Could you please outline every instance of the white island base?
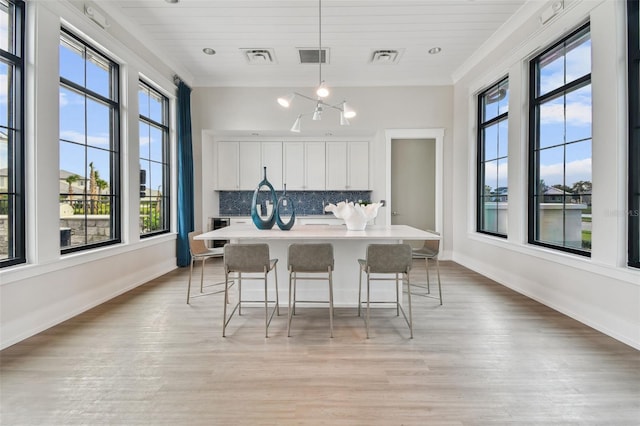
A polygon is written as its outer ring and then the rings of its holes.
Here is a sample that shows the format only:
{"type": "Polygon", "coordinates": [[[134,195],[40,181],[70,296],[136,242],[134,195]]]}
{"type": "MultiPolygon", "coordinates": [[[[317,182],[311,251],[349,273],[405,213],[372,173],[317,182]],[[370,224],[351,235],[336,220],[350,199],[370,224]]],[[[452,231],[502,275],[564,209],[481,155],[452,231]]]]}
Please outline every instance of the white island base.
{"type": "MultiPolygon", "coordinates": [[[[377,226],[370,227],[363,231],[348,231],[344,225],[297,225],[287,232],[278,229],[260,230],[252,225],[234,225],[202,234],[195,238],[207,240],[228,240],[234,243],[265,243],[269,245],[271,258],[279,259],[277,268],[280,306],[286,308],[288,301],[288,279],[287,260],[288,246],[293,243],[332,243],[334,248],[335,269],[333,275],[334,307],[357,307],[359,268],[357,259],[366,257],[366,246],[375,243],[396,243],[413,240],[441,239],[439,235],[403,225],[396,225],[383,227],[377,226]]],[[[296,299],[300,301],[305,300],[328,300],[329,295],[326,281],[307,280],[298,279],[296,299]]],[[[395,300],[395,291],[391,282],[372,282],[372,300],[387,301],[395,300]]],[[[260,300],[264,298],[264,288],[261,281],[247,280],[243,282],[243,299],[260,300]]],[[[269,289],[273,289],[274,276],[269,273],[269,289]]],[[[305,303],[297,302],[299,307],[305,303]]],[[[362,285],[366,285],[365,276],[362,285]]],[[[275,296],[270,292],[270,298],[275,296]]]]}

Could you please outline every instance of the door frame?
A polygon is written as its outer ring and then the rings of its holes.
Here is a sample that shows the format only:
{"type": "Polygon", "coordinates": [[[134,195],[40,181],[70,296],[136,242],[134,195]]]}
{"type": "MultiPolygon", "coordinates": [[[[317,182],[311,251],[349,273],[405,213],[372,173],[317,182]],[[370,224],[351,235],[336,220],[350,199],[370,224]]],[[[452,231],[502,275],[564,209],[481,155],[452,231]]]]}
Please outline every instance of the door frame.
{"type": "MultiPolygon", "coordinates": [[[[428,129],[391,129],[385,130],[386,150],[386,188],[387,198],[391,203],[391,171],[391,148],[393,140],[410,139],[424,139],[435,140],[435,200],[436,204],[435,213],[435,231],[442,233],[443,205],[443,156],[444,128],[430,128],[428,129]]],[[[387,224],[391,224],[391,208],[384,209],[386,217],[385,218],[387,224]]]]}

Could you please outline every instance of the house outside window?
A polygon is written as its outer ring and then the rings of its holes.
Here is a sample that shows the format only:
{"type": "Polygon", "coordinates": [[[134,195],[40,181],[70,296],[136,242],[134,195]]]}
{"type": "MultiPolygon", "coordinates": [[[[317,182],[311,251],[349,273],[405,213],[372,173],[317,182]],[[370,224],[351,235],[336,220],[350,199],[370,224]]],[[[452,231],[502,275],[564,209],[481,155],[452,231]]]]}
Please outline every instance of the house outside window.
{"type": "Polygon", "coordinates": [[[144,81],[140,81],[138,94],[139,104],[140,186],[140,232],[143,237],[169,232],[170,228],[169,214],[170,210],[169,198],[170,192],[170,170],[169,117],[169,99],[144,81]]]}
{"type": "Polygon", "coordinates": [[[504,237],[507,235],[508,179],[508,108],[509,94],[508,77],[504,79],[487,89],[478,96],[478,109],[477,188],[477,231],[483,233],[504,237]]]}
{"type": "Polygon", "coordinates": [[[530,113],[529,202],[529,243],[536,244],[586,256],[590,255],[591,245],[592,127],[591,98],[591,46],[590,29],[588,23],[550,47],[530,62],[530,113]]]}
{"type": "Polygon", "coordinates": [[[25,186],[24,182],[25,172],[24,141],[24,50],[25,2],[17,0],[0,0],[0,172],[0,267],[6,267],[26,262],[25,231],[25,186]]]}
{"type": "Polygon", "coordinates": [[[60,157],[60,243],[62,253],[88,249],[120,242],[120,165],[119,142],[119,66],[99,50],[63,29],[60,40],[60,133],[59,137],[60,157]]]}

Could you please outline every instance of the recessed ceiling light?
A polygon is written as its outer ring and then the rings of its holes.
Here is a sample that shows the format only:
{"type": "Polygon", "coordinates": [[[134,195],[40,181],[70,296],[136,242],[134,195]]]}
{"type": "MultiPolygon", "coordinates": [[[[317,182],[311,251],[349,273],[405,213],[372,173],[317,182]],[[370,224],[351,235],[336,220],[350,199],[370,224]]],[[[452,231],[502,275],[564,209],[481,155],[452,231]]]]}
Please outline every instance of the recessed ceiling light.
{"type": "Polygon", "coordinates": [[[206,47],[208,48],[203,48],[202,50],[205,54],[210,55],[215,55],[216,53],[216,51],[214,49],[210,48],[206,47]]]}
{"type": "Polygon", "coordinates": [[[168,3],[170,3],[174,4],[179,2],[179,0],[164,0],[168,3]]]}
{"type": "Polygon", "coordinates": [[[440,47],[434,47],[428,50],[429,55],[430,54],[437,54],[441,52],[442,50],[442,48],[440,47]]]}

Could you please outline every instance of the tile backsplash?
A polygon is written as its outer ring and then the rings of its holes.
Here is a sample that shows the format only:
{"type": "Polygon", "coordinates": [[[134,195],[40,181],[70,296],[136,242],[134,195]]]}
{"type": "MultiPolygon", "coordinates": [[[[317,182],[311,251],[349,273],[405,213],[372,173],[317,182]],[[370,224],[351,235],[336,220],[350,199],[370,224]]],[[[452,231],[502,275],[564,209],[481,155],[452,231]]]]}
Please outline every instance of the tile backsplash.
{"type": "MultiPolygon", "coordinates": [[[[341,201],[355,201],[371,202],[371,191],[287,191],[287,195],[294,206],[296,215],[300,216],[309,215],[323,215],[323,204],[327,204],[331,203],[335,204],[341,201]]],[[[254,191],[219,191],[219,216],[249,216],[251,213],[251,204],[254,191]]],[[[258,201],[263,205],[268,197],[268,191],[260,191],[258,201]]],[[[277,199],[282,195],[282,191],[276,191],[277,199]]],[[[283,214],[287,213],[286,206],[283,214]]]]}

